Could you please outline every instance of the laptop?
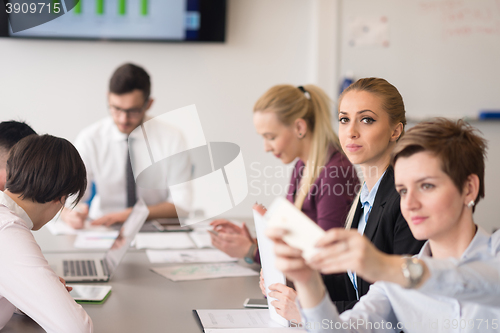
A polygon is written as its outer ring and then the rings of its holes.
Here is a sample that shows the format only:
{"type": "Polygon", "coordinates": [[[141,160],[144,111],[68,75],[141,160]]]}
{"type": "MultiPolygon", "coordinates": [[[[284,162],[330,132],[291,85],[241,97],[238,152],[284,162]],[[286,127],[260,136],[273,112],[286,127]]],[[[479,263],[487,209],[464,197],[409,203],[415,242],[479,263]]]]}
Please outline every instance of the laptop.
{"type": "Polygon", "coordinates": [[[56,274],[61,277],[67,282],[106,282],[110,280],[117,267],[125,255],[132,242],[149,215],[149,211],[144,201],[139,198],[127,220],[123,223],[118,236],[109,250],[104,255],[101,253],[56,253],[46,254],[45,257],[56,274]]]}

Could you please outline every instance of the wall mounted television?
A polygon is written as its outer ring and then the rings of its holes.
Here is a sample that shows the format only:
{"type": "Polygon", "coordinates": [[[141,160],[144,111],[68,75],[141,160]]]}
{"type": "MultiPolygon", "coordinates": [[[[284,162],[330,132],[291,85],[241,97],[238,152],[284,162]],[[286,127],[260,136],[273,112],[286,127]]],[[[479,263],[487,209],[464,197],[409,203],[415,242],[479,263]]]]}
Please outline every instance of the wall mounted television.
{"type": "Polygon", "coordinates": [[[227,0],[31,0],[0,0],[0,37],[17,38],[91,40],[144,41],[169,42],[225,42],[225,33],[227,0]]]}

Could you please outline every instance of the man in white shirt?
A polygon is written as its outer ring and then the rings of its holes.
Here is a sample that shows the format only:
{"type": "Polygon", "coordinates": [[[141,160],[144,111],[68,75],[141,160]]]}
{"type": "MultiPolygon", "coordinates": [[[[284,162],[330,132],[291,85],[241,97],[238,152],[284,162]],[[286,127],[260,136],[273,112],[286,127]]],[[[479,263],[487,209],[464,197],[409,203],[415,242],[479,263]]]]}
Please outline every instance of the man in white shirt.
{"type": "Polygon", "coordinates": [[[12,147],[19,141],[25,137],[32,134],[37,134],[30,126],[23,122],[11,121],[5,121],[0,123],[0,191],[4,190],[6,178],[6,165],[9,153],[12,147]]]}
{"type": "MultiPolygon", "coordinates": [[[[75,144],[86,166],[88,185],[83,201],[88,200],[91,194],[91,183],[95,184],[96,193],[90,207],[82,204],[72,210],[67,207],[63,210],[62,219],[75,228],[82,228],[87,217],[93,219],[92,225],[109,225],[125,221],[130,213],[137,197],[144,198],[150,212],[149,219],[177,217],[177,211],[189,211],[191,200],[191,189],[187,185],[184,190],[176,194],[176,207],[168,189],[148,189],[136,186],[132,172],[127,143],[127,139],[134,129],[146,121],[146,113],[152,105],[150,77],[144,69],[132,64],[124,64],[115,71],[110,80],[108,98],[110,116],[86,128],[78,135],[75,144]]],[[[158,171],[158,179],[169,184],[177,184],[184,181],[188,181],[191,175],[191,164],[187,153],[181,158],[158,171]]],[[[162,136],[163,153],[168,156],[185,150],[185,144],[181,133],[176,128],[165,126],[162,136]]]]}
{"type": "Polygon", "coordinates": [[[64,281],[59,278],[50,267],[34,237],[31,230],[38,230],[56,215],[63,206],[68,195],[75,195],[78,202],[86,187],[86,174],[83,162],[74,146],[66,140],[47,135],[31,135],[18,142],[12,149],[7,165],[7,179],[5,192],[0,192],[0,330],[5,326],[17,308],[38,323],[47,332],[93,332],[93,322],[83,308],[74,301],[64,286],[64,281]]]}

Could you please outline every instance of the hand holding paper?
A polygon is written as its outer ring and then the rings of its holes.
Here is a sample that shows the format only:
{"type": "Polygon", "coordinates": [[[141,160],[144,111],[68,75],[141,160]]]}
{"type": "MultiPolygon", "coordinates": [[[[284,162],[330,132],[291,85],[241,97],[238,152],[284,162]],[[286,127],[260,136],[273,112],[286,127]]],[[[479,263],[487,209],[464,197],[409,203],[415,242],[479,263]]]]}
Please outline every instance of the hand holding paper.
{"type": "Polygon", "coordinates": [[[266,287],[263,275],[263,272],[261,268],[260,275],[259,286],[263,295],[267,297],[267,294],[266,287]]]}
{"type": "Polygon", "coordinates": [[[296,303],[297,294],[295,290],[283,284],[280,283],[270,284],[269,288],[271,291],[268,296],[277,300],[271,301],[272,305],[276,308],[276,312],[284,318],[288,320],[293,322],[298,323],[302,321],[301,316],[296,303]]]}
{"type": "Polygon", "coordinates": [[[277,228],[286,230],[286,234],[284,234],[282,238],[285,243],[294,248],[302,250],[302,256],[307,262],[315,254],[318,252],[318,248],[315,247],[317,243],[326,232],[299,210],[292,204],[284,198],[276,198],[264,217],[267,222],[268,228],[277,228]]]}

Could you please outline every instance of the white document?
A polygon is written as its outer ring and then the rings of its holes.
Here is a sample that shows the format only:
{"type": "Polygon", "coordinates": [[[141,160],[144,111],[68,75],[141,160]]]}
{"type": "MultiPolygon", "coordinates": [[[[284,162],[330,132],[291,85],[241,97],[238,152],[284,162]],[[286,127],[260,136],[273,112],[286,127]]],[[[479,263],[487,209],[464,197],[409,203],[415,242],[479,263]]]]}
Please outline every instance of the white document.
{"type": "Polygon", "coordinates": [[[92,232],[88,231],[88,232],[78,234],[75,240],[74,245],[75,248],[90,249],[108,249],[111,247],[119,233],[118,229],[113,231],[97,232],[92,232]]]}
{"type": "Polygon", "coordinates": [[[86,220],[83,229],[75,229],[68,225],[62,219],[58,218],[58,219],[55,218],[46,224],[47,229],[54,235],[76,235],[88,232],[96,232],[113,231],[114,229],[108,227],[102,226],[91,226],[91,220],[86,220]]]}
{"type": "Polygon", "coordinates": [[[302,333],[306,333],[308,332],[304,329],[294,328],[280,327],[277,327],[273,328],[251,328],[227,329],[204,329],[204,333],[260,333],[276,333],[291,332],[302,333]]]}
{"type": "MultiPolygon", "coordinates": [[[[197,248],[214,248],[214,246],[212,245],[210,236],[207,230],[195,230],[189,234],[192,240],[196,245],[197,248]]],[[[211,226],[210,231],[212,228],[211,226]]]]}
{"type": "MultiPolygon", "coordinates": [[[[259,251],[262,268],[267,294],[269,295],[270,292],[269,285],[276,283],[280,283],[286,285],[286,279],[283,273],[276,268],[275,264],[274,243],[265,235],[266,223],[262,215],[260,215],[257,211],[253,210],[253,213],[259,251]]],[[[275,298],[269,297],[267,298],[268,304],[268,309],[271,319],[283,326],[288,326],[288,321],[277,313],[275,307],[270,303],[275,300],[275,298]]]]}
{"type": "Polygon", "coordinates": [[[209,309],[205,310],[196,310],[202,325],[204,329],[215,329],[246,328],[278,328],[283,327],[271,319],[267,310],[268,309],[209,309]]]}
{"type": "Polygon", "coordinates": [[[168,233],[139,233],[135,238],[136,249],[188,249],[195,248],[196,246],[186,232],[180,232],[168,233]]]}
{"type": "Polygon", "coordinates": [[[319,226],[287,200],[278,196],[273,202],[264,217],[268,227],[275,227],[285,229],[289,232],[282,238],[288,245],[302,250],[303,251],[302,255],[307,262],[318,250],[315,246],[318,241],[325,233],[319,226]]]}
{"type": "Polygon", "coordinates": [[[258,273],[248,268],[239,265],[235,263],[217,263],[213,264],[186,265],[178,266],[156,267],[150,269],[155,272],[173,281],[183,281],[207,279],[229,277],[254,276],[259,275],[258,273]]]}
{"type": "Polygon", "coordinates": [[[150,262],[153,263],[188,263],[223,262],[236,262],[238,259],[229,256],[223,252],[217,249],[190,249],[186,250],[147,250],[146,253],[150,262]]]}

